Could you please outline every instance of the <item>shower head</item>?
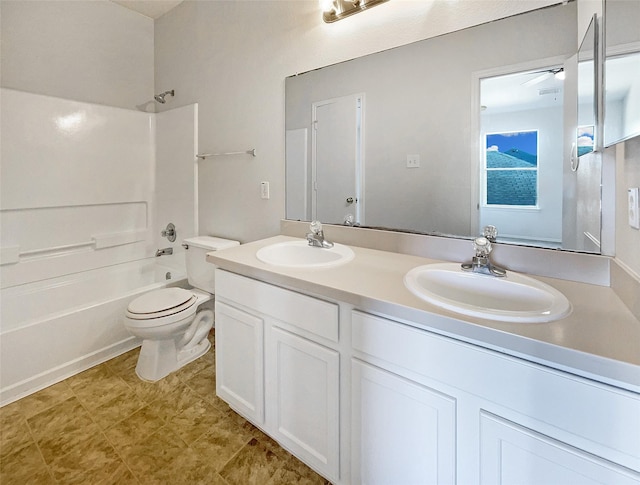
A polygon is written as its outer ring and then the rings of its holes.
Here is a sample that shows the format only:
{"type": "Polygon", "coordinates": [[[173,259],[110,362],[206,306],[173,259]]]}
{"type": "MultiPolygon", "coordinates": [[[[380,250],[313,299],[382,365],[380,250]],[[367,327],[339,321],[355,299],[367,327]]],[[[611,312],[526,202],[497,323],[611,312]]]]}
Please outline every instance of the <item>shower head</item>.
{"type": "Polygon", "coordinates": [[[158,102],[162,104],[166,103],[166,99],[165,98],[167,95],[174,96],[174,90],[170,90],[154,96],[154,99],[158,102]]]}

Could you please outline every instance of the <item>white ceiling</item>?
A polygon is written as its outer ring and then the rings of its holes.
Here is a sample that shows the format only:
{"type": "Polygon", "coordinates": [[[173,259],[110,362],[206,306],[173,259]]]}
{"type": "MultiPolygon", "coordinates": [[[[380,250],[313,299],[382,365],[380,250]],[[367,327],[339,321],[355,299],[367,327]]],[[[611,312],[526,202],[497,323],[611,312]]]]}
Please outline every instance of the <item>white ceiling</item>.
{"type": "MultiPolygon", "coordinates": [[[[562,106],[563,94],[563,83],[550,74],[546,77],[542,76],[544,69],[537,71],[524,72],[482,79],[481,84],[481,105],[486,106],[487,110],[493,113],[516,111],[549,107],[554,106],[562,106]],[[541,79],[541,81],[530,84],[526,84],[535,79],[541,79]]],[[[549,69],[554,68],[559,66],[550,66],[549,69]]]]}
{"type": "Polygon", "coordinates": [[[153,19],[157,19],[158,18],[184,1],[182,0],[110,0],[122,6],[135,11],[153,19]]]}

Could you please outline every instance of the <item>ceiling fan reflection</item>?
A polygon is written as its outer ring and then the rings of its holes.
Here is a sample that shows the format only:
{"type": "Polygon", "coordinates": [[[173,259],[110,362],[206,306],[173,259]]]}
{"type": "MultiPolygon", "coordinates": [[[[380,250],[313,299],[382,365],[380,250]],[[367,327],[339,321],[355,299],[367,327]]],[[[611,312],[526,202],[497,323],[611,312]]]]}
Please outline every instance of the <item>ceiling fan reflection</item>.
{"type": "Polygon", "coordinates": [[[539,71],[533,72],[530,74],[538,74],[537,76],[521,84],[524,86],[530,86],[538,84],[552,77],[554,77],[559,80],[564,80],[565,76],[564,68],[562,67],[557,68],[539,71]]]}

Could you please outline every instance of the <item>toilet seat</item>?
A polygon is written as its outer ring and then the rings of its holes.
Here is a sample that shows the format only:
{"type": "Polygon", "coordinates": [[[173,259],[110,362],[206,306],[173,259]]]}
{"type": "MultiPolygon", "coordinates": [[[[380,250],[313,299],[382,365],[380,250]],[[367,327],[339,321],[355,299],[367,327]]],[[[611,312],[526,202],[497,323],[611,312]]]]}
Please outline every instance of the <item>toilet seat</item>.
{"type": "Polygon", "coordinates": [[[133,300],[129,305],[126,312],[126,317],[129,321],[129,325],[133,327],[152,327],[170,324],[182,319],[190,317],[195,314],[197,307],[197,297],[190,291],[180,288],[166,288],[149,292],[133,300]]]}

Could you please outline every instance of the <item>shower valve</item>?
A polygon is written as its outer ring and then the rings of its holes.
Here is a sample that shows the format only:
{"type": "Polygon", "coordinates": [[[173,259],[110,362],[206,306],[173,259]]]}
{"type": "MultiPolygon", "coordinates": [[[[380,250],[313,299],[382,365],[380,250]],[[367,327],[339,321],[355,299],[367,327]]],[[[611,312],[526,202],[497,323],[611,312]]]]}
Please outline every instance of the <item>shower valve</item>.
{"type": "Polygon", "coordinates": [[[169,223],[166,228],[166,229],[161,231],[161,235],[162,237],[166,237],[170,242],[174,242],[176,240],[177,234],[175,229],[175,225],[173,223],[169,223]]]}

